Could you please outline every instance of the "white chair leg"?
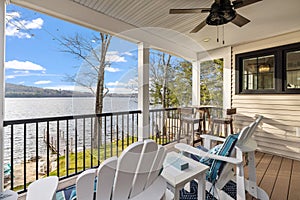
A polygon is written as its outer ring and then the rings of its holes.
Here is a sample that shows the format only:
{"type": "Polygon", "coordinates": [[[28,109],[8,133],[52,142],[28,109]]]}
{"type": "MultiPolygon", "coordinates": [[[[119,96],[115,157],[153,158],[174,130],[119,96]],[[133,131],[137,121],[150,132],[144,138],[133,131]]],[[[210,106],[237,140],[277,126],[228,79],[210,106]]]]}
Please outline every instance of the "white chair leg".
{"type": "MultiPolygon", "coordinates": [[[[246,193],[245,186],[245,181],[244,170],[243,163],[236,165],[236,181],[237,188],[236,190],[237,200],[245,200],[246,198],[245,191],[246,193]]],[[[242,159],[243,153],[239,150],[237,150],[236,153],[236,157],[242,159]]]]}
{"type": "Polygon", "coordinates": [[[248,152],[248,161],[249,159],[248,166],[249,176],[249,180],[246,180],[246,189],[249,193],[249,194],[257,199],[265,200],[269,200],[269,197],[267,193],[262,189],[257,186],[256,179],[256,171],[255,158],[255,154],[253,150],[252,152],[248,152]]]}
{"type": "Polygon", "coordinates": [[[247,190],[251,196],[257,198],[257,191],[256,178],[256,174],[255,157],[253,150],[252,152],[248,152],[248,164],[249,178],[247,190]]]}

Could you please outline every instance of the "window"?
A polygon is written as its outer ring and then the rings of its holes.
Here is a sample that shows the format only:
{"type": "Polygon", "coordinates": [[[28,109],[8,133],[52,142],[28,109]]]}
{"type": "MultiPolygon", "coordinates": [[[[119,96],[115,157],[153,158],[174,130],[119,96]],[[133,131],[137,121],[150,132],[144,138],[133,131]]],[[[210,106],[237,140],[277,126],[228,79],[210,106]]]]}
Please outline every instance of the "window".
{"type": "Polygon", "coordinates": [[[268,55],[270,56],[266,56],[251,58],[243,60],[243,90],[259,90],[274,89],[275,83],[274,84],[275,76],[275,72],[274,68],[275,60],[274,55],[268,55]]]}
{"type": "Polygon", "coordinates": [[[237,93],[300,93],[300,43],[288,45],[267,49],[241,54],[236,55],[236,75],[237,87],[236,89],[237,93]]]}
{"type": "Polygon", "coordinates": [[[287,89],[300,89],[300,51],[293,51],[291,52],[287,52],[286,55],[286,68],[287,86],[286,84],[287,89]]]}

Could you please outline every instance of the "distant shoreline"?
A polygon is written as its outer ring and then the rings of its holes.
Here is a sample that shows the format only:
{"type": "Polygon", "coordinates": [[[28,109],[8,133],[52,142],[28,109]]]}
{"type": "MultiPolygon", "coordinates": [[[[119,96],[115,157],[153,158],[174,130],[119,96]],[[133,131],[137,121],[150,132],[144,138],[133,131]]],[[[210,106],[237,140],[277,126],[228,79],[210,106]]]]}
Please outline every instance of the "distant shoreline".
{"type": "MultiPolygon", "coordinates": [[[[16,95],[17,96],[12,96],[8,95],[10,96],[5,96],[5,98],[96,98],[93,96],[25,96],[27,95],[22,96],[16,95]]],[[[109,94],[105,97],[110,97],[127,98],[134,98],[138,96],[138,94],[118,94],[112,93],[114,94],[109,94]]]]}
{"type": "MultiPolygon", "coordinates": [[[[93,93],[87,92],[83,92],[67,90],[62,90],[46,89],[30,86],[19,85],[10,83],[6,83],[5,90],[5,98],[69,98],[90,97],[94,97],[93,93]]],[[[121,97],[127,98],[131,97],[132,98],[137,98],[138,93],[129,93],[125,94],[119,93],[109,93],[108,92],[107,97],[116,97],[123,98],[121,97]]]]}

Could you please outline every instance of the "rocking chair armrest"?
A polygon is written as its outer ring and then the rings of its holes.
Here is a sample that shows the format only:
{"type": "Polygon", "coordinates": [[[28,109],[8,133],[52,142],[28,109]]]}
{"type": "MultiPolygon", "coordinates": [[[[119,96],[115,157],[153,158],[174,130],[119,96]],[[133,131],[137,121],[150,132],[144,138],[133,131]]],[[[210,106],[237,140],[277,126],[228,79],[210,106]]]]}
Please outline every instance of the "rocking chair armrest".
{"type": "Polygon", "coordinates": [[[243,160],[231,157],[222,156],[208,153],[208,152],[203,151],[200,149],[195,148],[189,145],[181,143],[179,143],[175,145],[175,148],[182,152],[184,152],[195,155],[202,157],[204,157],[218,160],[226,162],[237,165],[241,164],[243,161],[243,160]]]}

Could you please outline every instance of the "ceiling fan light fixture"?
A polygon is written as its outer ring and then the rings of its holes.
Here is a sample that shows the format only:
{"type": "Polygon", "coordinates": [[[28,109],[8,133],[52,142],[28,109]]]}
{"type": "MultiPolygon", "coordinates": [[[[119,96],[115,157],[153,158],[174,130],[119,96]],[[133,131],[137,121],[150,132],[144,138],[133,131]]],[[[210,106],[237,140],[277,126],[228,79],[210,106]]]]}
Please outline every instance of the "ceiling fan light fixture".
{"type": "Polygon", "coordinates": [[[217,26],[225,24],[233,20],[236,16],[236,12],[233,8],[233,7],[230,3],[230,1],[224,1],[226,2],[222,4],[218,4],[214,3],[212,6],[211,11],[207,18],[206,19],[206,23],[209,25],[217,26]]]}

